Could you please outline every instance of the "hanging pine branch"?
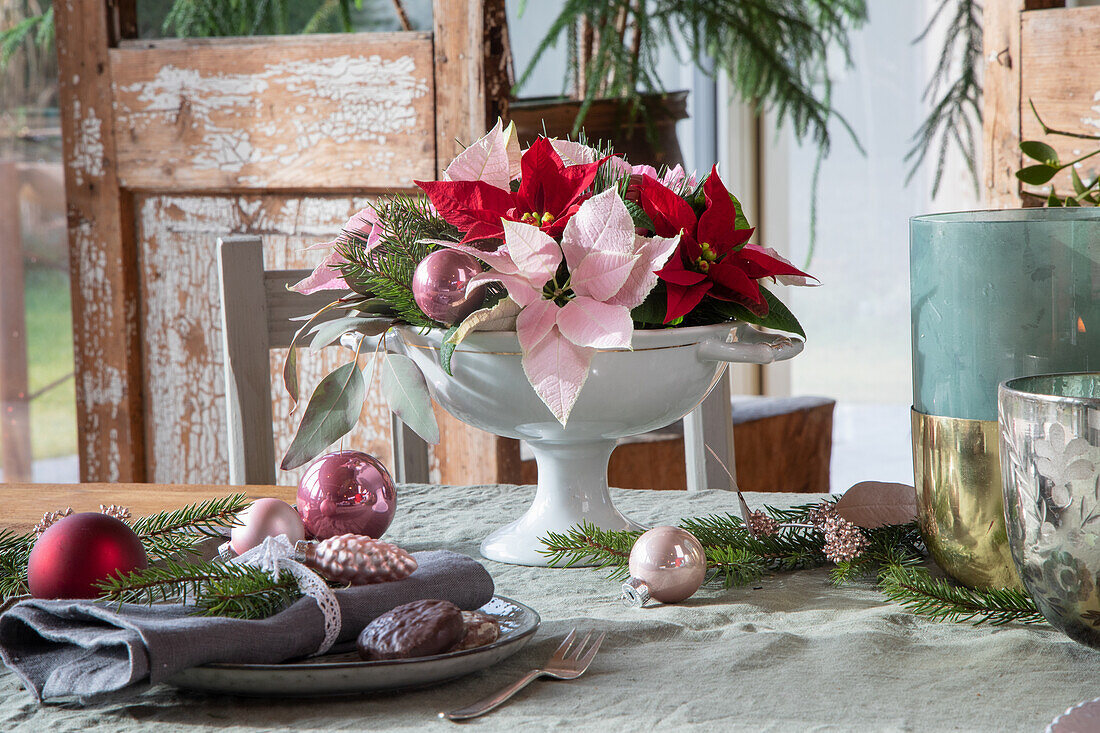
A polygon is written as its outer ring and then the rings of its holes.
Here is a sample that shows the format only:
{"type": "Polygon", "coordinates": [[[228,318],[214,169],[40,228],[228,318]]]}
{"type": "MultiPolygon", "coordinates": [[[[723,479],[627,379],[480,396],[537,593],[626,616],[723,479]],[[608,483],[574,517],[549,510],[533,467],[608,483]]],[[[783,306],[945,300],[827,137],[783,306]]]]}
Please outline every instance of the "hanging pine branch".
{"type": "Polygon", "coordinates": [[[565,75],[577,98],[584,100],[574,128],[579,129],[590,106],[598,97],[626,99],[644,116],[642,93],[663,91],[656,72],[661,45],[671,42],[684,61],[714,60],[714,68],[699,66],[706,73],[726,72],[742,99],[775,110],[780,122],[790,122],[800,139],[808,136],[826,150],[830,142],[829,123],[834,118],[851,134],[849,125],[829,104],[831,83],[825,69],[830,50],[848,57],[849,33],[863,24],[867,16],[865,0],[790,0],[781,4],[768,0],[566,0],[515,87],[522,88],[547,50],[566,38],[571,64],[565,75]]]}
{"type": "Polygon", "coordinates": [[[981,100],[982,96],[981,74],[982,52],[982,6],[975,0],[942,0],[929,22],[913,43],[924,42],[948,8],[954,7],[945,31],[945,41],[940,58],[922,98],[933,103],[930,112],[913,137],[913,145],[904,159],[911,164],[906,183],[914,177],[930,152],[936,151],[936,161],[932,190],[933,197],[939,191],[949,150],[954,147],[960,152],[967,166],[976,194],[979,186],[976,164],[977,143],[982,122],[981,100]]]}

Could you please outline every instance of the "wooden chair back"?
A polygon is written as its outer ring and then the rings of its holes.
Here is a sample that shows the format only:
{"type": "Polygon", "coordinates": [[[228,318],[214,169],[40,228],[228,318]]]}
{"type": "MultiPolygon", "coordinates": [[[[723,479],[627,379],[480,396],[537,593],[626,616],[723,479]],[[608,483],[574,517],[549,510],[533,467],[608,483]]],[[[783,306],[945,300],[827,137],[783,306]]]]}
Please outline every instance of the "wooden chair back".
{"type": "MultiPolygon", "coordinates": [[[[288,290],[288,286],[308,275],[310,270],[265,270],[261,237],[253,235],[218,237],[217,249],[225,390],[229,484],[276,484],[276,460],[274,436],[269,351],[276,348],[289,348],[295,333],[301,326],[300,316],[318,310],[334,299],[331,290],[304,296],[288,290]]],[[[394,418],[391,428],[399,438],[393,440],[393,468],[397,482],[428,482],[428,447],[422,440],[394,418]]]]}

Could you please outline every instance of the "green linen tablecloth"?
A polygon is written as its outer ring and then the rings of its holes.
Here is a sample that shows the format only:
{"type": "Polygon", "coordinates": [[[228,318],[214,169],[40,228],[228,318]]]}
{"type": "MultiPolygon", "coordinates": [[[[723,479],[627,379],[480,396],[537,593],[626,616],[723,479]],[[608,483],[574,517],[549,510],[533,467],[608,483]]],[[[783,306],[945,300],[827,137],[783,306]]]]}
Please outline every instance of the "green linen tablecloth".
{"type": "MultiPolygon", "coordinates": [[[[1039,731],[1072,704],[1100,696],[1100,655],[1048,628],[980,627],[925,621],[884,600],[870,583],[832,587],[826,569],[776,575],[747,588],[705,588],[684,604],[627,610],[618,599],[618,584],[590,569],[540,569],[485,562],[500,594],[525,602],[540,612],[544,623],[534,640],[520,653],[494,668],[433,689],[328,700],[256,700],[186,694],[161,686],[139,697],[88,709],[71,704],[37,706],[8,671],[0,676],[0,730],[310,730],[449,730],[457,724],[439,720],[435,713],[470,703],[545,661],[571,627],[607,632],[607,639],[587,674],[574,682],[538,681],[501,709],[464,725],[486,730],[634,731],[639,730],[819,731],[1039,731]]],[[[410,485],[400,488],[398,514],[386,538],[412,550],[447,548],[477,556],[478,542],[489,529],[526,509],[534,487],[410,485]]],[[[735,494],[716,491],[694,493],[615,490],[616,505],[642,523],[661,524],[714,512],[737,512],[735,494]]],[[[784,505],[807,500],[806,496],[749,494],[748,503],[784,505]]]]}

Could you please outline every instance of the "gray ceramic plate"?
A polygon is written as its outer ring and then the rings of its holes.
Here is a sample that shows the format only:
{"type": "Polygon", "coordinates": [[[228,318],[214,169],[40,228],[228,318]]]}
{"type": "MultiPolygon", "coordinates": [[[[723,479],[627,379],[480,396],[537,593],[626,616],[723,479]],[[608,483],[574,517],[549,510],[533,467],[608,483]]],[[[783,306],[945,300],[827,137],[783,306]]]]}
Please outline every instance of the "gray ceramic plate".
{"type": "Polygon", "coordinates": [[[212,693],[251,696],[287,696],[302,697],[342,695],[373,691],[424,687],[460,677],[491,666],[519,651],[535,633],[540,623],[539,614],[529,607],[507,598],[495,596],[480,610],[496,617],[501,625],[501,636],[497,641],[479,648],[413,659],[376,661],[362,661],[354,650],[327,654],[302,660],[277,664],[211,664],[184,670],[167,682],[180,688],[212,693]]]}

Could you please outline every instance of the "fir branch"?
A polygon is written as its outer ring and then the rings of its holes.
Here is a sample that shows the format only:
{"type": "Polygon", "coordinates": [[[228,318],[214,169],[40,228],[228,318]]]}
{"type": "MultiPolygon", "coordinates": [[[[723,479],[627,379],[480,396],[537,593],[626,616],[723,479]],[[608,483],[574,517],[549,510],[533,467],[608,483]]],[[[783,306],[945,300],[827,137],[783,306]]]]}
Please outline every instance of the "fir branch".
{"type": "Polygon", "coordinates": [[[552,567],[572,567],[582,563],[593,563],[598,570],[610,569],[608,578],[623,579],[627,577],[626,567],[630,551],[634,543],[642,533],[638,531],[617,531],[605,530],[587,522],[582,524],[571,528],[565,534],[550,532],[541,540],[547,549],[539,551],[548,558],[548,564],[552,567]]]}
{"type": "Polygon", "coordinates": [[[137,519],[130,526],[139,535],[150,559],[154,561],[174,557],[184,553],[194,554],[198,551],[196,545],[207,537],[222,537],[225,529],[231,527],[236,523],[236,516],[251,502],[244,494],[238,493],[226,497],[207,500],[189,505],[178,510],[166,511],[137,519]]]}
{"type": "Polygon", "coordinates": [[[1013,589],[980,590],[957,586],[942,578],[934,578],[925,568],[903,565],[892,565],[885,567],[879,578],[879,588],[885,595],[911,612],[937,621],[970,622],[977,626],[986,623],[996,626],[1014,622],[1030,625],[1044,623],[1045,619],[1024,591],[1013,589]]]}
{"type": "Polygon", "coordinates": [[[292,603],[301,595],[293,575],[284,570],[276,580],[260,568],[216,562],[185,563],[169,559],[147,568],[111,577],[99,584],[100,600],[116,604],[133,603],[149,605],[158,602],[173,601],[191,605],[195,615],[253,619],[264,618],[278,612],[292,603]]]}
{"type": "Polygon", "coordinates": [[[17,534],[9,530],[0,530],[0,601],[28,593],[27,574],[27,563],[36,538],[34,533],[17,534]]]}
{"type": "Polygon", "coordinates": [[[336,249],[346,262],[340,266],[341,274],[352,289],[363,295],[379,298],[389,304],[393,311],[410,325],[429,328],[441,325],[426,316],[415,303],[411,286],[413,275],[419,262],[438,247],[423,241],[430,239],[450,239],[458,242],[461,237],[457,230],[432,211],[425,197],[397,194],[374,204],[383,227],[378,245],[368,250],[366,237],[345,230],[338,239],[336,249]]]}

